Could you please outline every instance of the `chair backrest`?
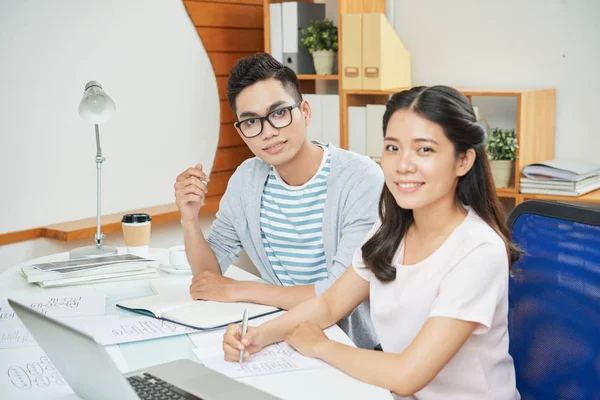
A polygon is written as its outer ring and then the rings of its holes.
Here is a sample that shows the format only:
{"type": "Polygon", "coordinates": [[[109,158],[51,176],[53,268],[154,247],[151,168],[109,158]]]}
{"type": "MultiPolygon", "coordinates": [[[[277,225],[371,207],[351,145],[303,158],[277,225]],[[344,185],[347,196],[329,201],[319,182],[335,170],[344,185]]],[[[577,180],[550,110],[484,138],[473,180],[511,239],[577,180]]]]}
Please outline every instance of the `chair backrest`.
{"type": "Polygon", "coordinates": [[[515,363],[517,385],[523,400],[538,399],[600,399],[600,211],[561,203],[541,201],[528,201],[520,204],[510,213],[508,223],[514,241],[525,253],[513,267],[509,287],[509,321],[510,351],[515,363]]]}

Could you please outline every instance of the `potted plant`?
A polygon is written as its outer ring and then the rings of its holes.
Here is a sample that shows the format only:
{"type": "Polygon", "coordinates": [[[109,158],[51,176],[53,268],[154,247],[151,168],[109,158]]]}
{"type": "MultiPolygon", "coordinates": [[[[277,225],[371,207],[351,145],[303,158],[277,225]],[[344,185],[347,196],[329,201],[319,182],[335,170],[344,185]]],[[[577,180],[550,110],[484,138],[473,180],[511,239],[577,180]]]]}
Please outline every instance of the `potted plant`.
{"type": "Polygon", "coordinates": [[[312,54],[314,66],[317,74],[322,75],[328,75],[332,74],[333,70],[335,54],[338,48],[338,30],[331,20],[326,18],[323,20],[313,21],[311,25],[301,30],[302,37],[301,44],[312,54]]]}
{"type": "Polygon", "coordinates": [[[490,161],[493,178],[497,188],[505,188],[509,186],[511,178],[513,174],[516,157],[517,144],[516,133],[514,129],[508,129],[494,128],[491,133],[486,144],[486,150],[490,161]]]}

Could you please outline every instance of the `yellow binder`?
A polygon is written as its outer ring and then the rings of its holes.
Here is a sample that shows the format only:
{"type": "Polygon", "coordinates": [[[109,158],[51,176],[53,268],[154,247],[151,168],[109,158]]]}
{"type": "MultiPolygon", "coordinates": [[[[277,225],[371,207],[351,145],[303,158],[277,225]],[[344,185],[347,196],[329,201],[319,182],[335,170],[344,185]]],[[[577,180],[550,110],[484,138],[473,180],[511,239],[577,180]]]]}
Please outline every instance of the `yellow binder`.
{"type": "Polygon", "coordinates": [[[411,86],[411,79],[410,56],[402,42],[384,14],[363,14],[362,24],[362,89],[371,90],[383,90],[411,86]]]}
{"type": "Polygon", "coordinates": [[[343,89],[362,89],[362,45],[362,14],[344,14],[342,18],[342,85],[343,89]]]}

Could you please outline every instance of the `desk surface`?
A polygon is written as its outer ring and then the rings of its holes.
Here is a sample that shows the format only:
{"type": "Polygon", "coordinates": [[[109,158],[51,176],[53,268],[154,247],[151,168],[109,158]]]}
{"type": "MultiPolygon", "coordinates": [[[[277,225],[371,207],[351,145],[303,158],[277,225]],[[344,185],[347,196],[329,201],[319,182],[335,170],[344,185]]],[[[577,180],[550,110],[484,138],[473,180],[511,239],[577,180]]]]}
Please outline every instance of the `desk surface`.
{"type": "MultiPolygon", "coordinates": [[[[336,398],[351,399],[391,399],[392,397],[388,391],[356,380],[334,368],[330,368],[239,379],[241,381],[261,389],[283,399],[332,399],[336,398]]],[[[131,371],[182,358],[186,358],[199,362],[193,351],[195,347],[188,335],[177,336],[117,345],[121,351],[126,365],[120,366],[123,371],[131,371]]],[[[76,286],[71,288],[90,287],[107,296],[107,314],[116,314],[124,317],[133,315],[130,313],[117,309],[115,305],[120,300],[148,295],[152,294],[148,279],[115,282],[76,286]]],[[[0,275],[0,298],[4,298],[10,292],[22,291],[50,293],[51,291],[65,288],[41,288],[37,285],[29,284],[20,276],[20,267],[16,266],[0,275]]],[[[326,332],[331,339],[347,344],[352,345],[351,341],[338,326],[334,325],[326,332]]],[[[168,251],[164,249],[152,249],[149,257],[164,262],[168,259],[168,251]]],[[[68,259],[68,253],[60,253],[55,255],[40,258],[26,263],[41,262],[55,260],[68,259]]],[[[172,276],[161,271],[161,280],[172,276]]],[[[74,395],[68,399],[79,399],[74,395]]]]}

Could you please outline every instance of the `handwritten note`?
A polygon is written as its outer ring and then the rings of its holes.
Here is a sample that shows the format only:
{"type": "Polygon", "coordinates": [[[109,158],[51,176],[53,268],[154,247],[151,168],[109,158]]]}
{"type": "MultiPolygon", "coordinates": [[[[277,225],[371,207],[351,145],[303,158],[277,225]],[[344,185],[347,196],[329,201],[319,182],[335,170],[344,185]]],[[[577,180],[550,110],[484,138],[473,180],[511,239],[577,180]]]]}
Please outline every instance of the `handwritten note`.
{"type": "MultiPolygon", "coordinates": [[[[72,291],[55,294],[47,293],[34,294],[28,293],[16,293],[10,297],[23,304],[45,315],[52,317],[70,317],[96,315],[100,315],[105,314],[106,308],[106,295],[90,291],[82,292],[76,292],[72,291]]],[[[4,298],[0,303],[0,321],[17,319],[16,315],[4,298]]]]}
{"type": "Polygon", "coordinates": [[[19,347],[24,347],[37,346],[35,339],[30,334],[24,325],[17,319],[11,320],[13,319],[0,322],[0,349],[14,348],[19,347]]]}
{"type": "MultiPolygon", "coordinates": [[[[13,320],[0,321],[0,349],[7,348],[24,347],[39,346],[34,338],[29,332],[25,326],[19,319],[13,320]]],[[[94,316],[72,317],[56,319],[80,331],[93,335],[92,327],[99,325],[112,323],[111,322],[118,321],[118,316],[114,315],[98,315],[94,316]]]]}
{"type": "Polygon", "coordinates": [[[197,330],[166,321],[147,317],[132,317],[107,322],[105,321],[87,329],[95,338],[101,344],[106,345],[138,341],[178,335],[197,332],[197,330]]]}
{"type": "Polygon", "coordinates": [[[11,399],[36,399],[56,397],[72,394],[73,392],[53,364],[40,347],[32,347],[24,349],[12,349],[2,350],[0,360],[0,393],[2,398],[11,399]]]}
{"type": "Polygon", "coordinates": [[[193,351],[204,365],[210,368],[233,378],[239,378],[288,372],[328,367],[328,365],[320,360],[309,358],[302,355],[286,343],[280,342],[266,347],[254,355],[248,360],[241,363],[225,361],[222,350],[219,356],[213,355],[207,356],[200,348],[193,351]]]}

